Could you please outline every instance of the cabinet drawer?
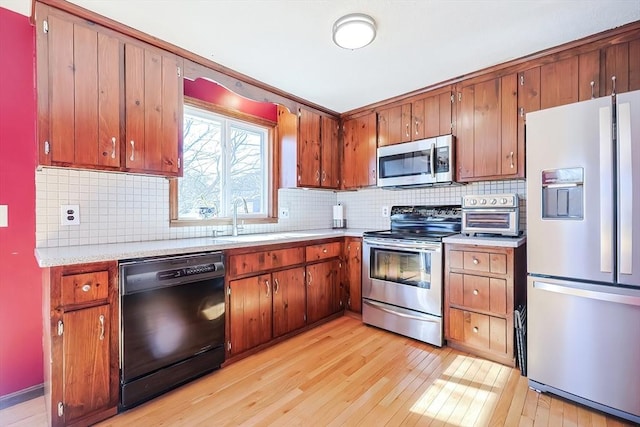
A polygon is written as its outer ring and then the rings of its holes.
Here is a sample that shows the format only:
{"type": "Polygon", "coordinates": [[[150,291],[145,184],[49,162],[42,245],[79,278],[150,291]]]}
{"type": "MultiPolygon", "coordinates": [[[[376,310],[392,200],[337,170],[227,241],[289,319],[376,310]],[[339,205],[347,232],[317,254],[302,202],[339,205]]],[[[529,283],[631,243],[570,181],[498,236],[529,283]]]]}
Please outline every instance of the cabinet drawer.
{"type": "Polygon", "coordinates": [[[465,251],[463,257],[463,269],[468,270],[483,272],[489,272],[490,270],[489,254],[481,252],[469,252],[465,251]]]}
{"type": "Polygon", "coordinates": [[[293,248],[267,251],[262,251],[254,253],[229,256],[229,274],[233,276],[270,270],[292,265],[302,264],[304,261],[304,247],[293,248]]]}
{"type": "Polygon", "coordinates": [[[332,258],[340,256],[341,252],[341,242],[335,242],[329,243],[316,245],[306,246],[306,258],[307,262],[310,262],[325,259],[332,258]]]}
{"type": "Polygon", "coordinates": [[[489,283],[490,281],[488,277],[469,275],[463,275],[463,305],[468,308],[488,311],[490,308],[490,288],[489,283]]]}
{"type": "Polygon", "coordinates": [[[61,303],[63,306],[67,305],[85,303],[98,300],[105,300],[108,296],[108,291],[109,275],[108,271],[99,271],[89,273],[70,275],[62,277],[62,284],[61,303]]]}
{"type": "Polygon", "coordinates": [[[450,268],[459,269],[481,272],[488,272],[498,274],[507,274],[507,258],[506,254],[469,251],[458,251],[452,250],[448,252],[450,268]]]}
{"type": "Polygon", "coordinates": [[[505,319],[498,318],[467,311],[450,308],[450,338],[470,346],[496,353],[506,353],[507,324],[505,319]]]}

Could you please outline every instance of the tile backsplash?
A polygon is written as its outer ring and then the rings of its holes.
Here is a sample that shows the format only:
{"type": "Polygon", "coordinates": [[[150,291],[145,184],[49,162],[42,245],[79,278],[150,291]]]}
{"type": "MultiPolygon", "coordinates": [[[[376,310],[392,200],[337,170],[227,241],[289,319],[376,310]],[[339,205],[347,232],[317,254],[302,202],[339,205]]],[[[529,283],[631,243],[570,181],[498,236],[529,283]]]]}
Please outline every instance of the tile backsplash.
{"type": "MultiPolygon", "coordinates": [[[[52,168],[43,168],[36,171],[36,247],[59,247],[80,245],[116,243],[211,236],[216,229],[224,234],[230,234],[230,226],[169,227],[169,183],[167,179],[160,177],[93,171],[52,168]],[[79,204],[80,225],[61,225],[60,206],[67,204],[79,204]]],[[[289,217],[272,224],[245,225],[243,233],[258,233],[330,228],[332,224],[332,206],[339,202],[344,205],[348,228],[383,229],[389,228],[389,219],[382,216],[382,207],[397,205],[459,204],[462,196],[467,194],[518,193],[521,198],[520,210],[521,226],[525,229],[526,184],[524,180],[496,181],[410,190],[384,190],[375,188],[344,192],[292,189],[278,189],[279,207],[289,208],[289,217]]]]}

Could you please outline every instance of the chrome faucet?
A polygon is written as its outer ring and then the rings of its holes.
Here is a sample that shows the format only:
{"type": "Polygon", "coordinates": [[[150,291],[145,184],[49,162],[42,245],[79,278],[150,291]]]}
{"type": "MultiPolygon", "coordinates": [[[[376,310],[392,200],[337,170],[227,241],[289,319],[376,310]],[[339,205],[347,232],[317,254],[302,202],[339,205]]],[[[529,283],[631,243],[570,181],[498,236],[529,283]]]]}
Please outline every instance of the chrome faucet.
{"type": "Polygon", "coordinates": [[[238,236],[238,230],[244,228],[241,226],[239,227],[237,223],[238,206],[242,203],[244,208],[245,213],[248,213],[248,209],[246,199],[245,199],[241,197],[239,198],[238,198],[232,203],[233,207],[232,224],[232,236],[238,236]]]}

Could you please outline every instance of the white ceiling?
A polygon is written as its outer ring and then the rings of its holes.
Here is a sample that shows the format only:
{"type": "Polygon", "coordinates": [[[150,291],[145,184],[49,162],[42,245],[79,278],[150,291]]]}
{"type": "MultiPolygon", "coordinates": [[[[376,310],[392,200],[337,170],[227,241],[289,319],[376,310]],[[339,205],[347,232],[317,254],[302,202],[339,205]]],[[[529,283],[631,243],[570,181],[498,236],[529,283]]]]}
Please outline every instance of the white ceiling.
{"type": "MultiPolygon", "coordinates": [[[[640,0],[169,0],[70,0],[74,3],[205,57],[227,67],[336,112],[344,112],[431,85],[455,77],[634,21],[640,20],[640,0]],[[367,13],[377,21],[378,37],[367,47],[354,51],[341,49],[332,43],[332,24],[341,16],[353,12],[367,13]]],[[[29,15],[31,0],[0,0],[0,6],[29,15]]]]}

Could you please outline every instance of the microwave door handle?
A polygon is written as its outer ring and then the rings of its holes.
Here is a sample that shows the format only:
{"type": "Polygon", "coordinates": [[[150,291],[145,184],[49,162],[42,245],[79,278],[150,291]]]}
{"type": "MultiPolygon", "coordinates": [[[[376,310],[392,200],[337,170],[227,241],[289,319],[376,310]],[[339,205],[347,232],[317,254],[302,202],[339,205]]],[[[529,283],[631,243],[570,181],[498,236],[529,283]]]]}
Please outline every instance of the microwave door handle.
{"type": "Polygon", "coordinates": [[[435,154],[435,150],[436,146],[434,142],[433,144],[432,142],[431,147],[430,161],[431,165],[431,175],[434,179],[436,175],[435,166],[435,158],[434,160],[435,154]]]}

